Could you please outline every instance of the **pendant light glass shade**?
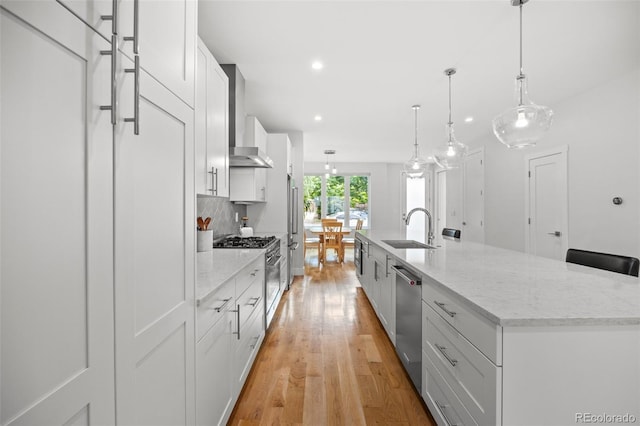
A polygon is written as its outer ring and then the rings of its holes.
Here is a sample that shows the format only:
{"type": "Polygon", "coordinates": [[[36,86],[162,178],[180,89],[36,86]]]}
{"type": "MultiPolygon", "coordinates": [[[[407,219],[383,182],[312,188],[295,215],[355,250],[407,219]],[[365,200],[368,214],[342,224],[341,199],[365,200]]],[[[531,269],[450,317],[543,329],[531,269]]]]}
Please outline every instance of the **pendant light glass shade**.
{"type": "Polygon", "coordinates": [[[468,147],[464,144],[458,141],[455,136],[451,114],[451,76],[455,74],[456,70],[453,68],[448,68],[444,73],[449,77],[449,120],[447,124],[447,142],[444,144],[437,147],[434,153],[434,160],[439,166],[445,169],[452,169],[459,168],[462,164],[468,152],[468,147]]]}
{"type": "Polygon", "coordinates": [[[520,72],[516,79],[515,91],[517,106],[509,109],[494,118],[492,123],[494,133],[500,142],[510,148],[522,148],[536,145],[537,141],[544,136],[552,124],[553,112],[549,107],[534,104],[529,98],[526,77],[523,71],[522,60],[522,6],[529,0],[511,0],[512,5],[520,7],[520,72]]]}
{"type": "Polygon", "coordinates": [[[418,111],[420,109],[420,105],[413,105],[412,107],[414,111],[415,119],[415,130],[414,153],[412,157],[408,161],[404,163],[403,167],[405,175],[410,178],[415,179],[424,177],[428,165],[427,161],[420,157],[418,151],[417,125],[417,121],[418,111]]]}

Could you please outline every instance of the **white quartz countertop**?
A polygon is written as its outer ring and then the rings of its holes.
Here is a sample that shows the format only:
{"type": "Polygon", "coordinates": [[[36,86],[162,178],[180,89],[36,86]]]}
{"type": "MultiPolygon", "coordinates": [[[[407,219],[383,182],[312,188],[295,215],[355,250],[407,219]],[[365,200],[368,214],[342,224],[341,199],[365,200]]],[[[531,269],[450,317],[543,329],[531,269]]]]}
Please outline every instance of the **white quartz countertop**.
{"type": "Polygon", "coordinates": [[[434,250],[418,249],[395,249],[381,240],[413,239],[421,242],[425,240],[394,232],[364,230],[359,232],[363,237],[386,251],[397,259],[411,266],[417,271],[433,279],[434,283],[494,323],[505,326],[640,324],[640,280],[636,277],[568,263],[486,245],[451,239],[436,239],[435,244],[438,248],[434,250]]]}
{"type": "Polygon", "coordinates": [[[196,305],[204,300],[220,286],[231,278],[249,264],[266,253],[264,249],[234,249],[225,248],[204,252],[198,252],[196,257],[197,267],[196,296],[196,305]]]}

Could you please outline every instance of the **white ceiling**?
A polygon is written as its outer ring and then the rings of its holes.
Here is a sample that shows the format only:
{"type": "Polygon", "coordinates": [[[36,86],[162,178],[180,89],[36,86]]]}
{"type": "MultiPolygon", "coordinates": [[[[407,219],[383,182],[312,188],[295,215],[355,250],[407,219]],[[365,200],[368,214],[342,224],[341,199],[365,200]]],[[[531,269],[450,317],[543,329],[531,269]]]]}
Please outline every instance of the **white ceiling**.
{"type": "MultiPolygon", "coordinates": [[[[418,137],[422,156],[427,157],[437,145],[444,143],[448,109],[448,80],[443,71],[450,66],[459,69],[453,79],[453,118],[458,139],[466,143],[491,134],[491,118],[514,104],[514,78],[518,72],[518,8],[511,5],[509,0],[437,1],[428,0],[400,1],[329,1],[290,0],[286,1],[199,0],[199,34],[219,62],[237,64],[246,80],[246,113],[257,116],[269,132],[297,130],[304,133],[304,161],[325,161],[324,149],[334,149],[338,152],[330,161],[403,162],[410,158],[414,136],[413,104],[420,104],[418,137]],[[322,71],[312,71],[311,64],[316,58],[326,65],[322,71]],[[316,114],[322,115],[323,122],[313,121],[316,114]],[[463,119],[473,115],[474,121],[468,124],[463,119]]],[[[524,70],[528,77],[531,99],[550,107],[640,65],[640,1],[592,1],[532,0],[524,6],[524,70]]],[[[555,120],[564,119],[556,113],[555,120]]]]}

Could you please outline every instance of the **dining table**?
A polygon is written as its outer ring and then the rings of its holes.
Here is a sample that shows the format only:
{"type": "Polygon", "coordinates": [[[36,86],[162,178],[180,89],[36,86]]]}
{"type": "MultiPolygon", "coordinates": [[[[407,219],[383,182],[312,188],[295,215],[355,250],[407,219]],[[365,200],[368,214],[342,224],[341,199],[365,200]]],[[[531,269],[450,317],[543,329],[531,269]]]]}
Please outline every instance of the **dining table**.
{"type": "MultiPolygon", "coordinates": [[[[324,231],[322,226],[310,226],[312,227],[307,227],[306,230],[314,234],[314,235],[318,235],[321,243],[323,242],[324,238],[324,231]]],[[[353,228],[343,227],[342,226],[341,231],[343,237],[347,235],[351,234],[353,228]]],[[[323,253],[319,253],[319,257],[322,262],[323,254],[323,253]]]]}

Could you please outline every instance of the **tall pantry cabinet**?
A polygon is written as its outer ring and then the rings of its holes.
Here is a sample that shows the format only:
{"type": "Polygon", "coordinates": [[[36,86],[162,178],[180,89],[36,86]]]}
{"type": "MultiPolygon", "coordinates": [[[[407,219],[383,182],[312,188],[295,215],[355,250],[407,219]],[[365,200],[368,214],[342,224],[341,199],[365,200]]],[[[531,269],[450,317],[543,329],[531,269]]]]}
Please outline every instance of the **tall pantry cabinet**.
{"type": "Polygon", "coordinates": [[[101,1],[0,1],[0,111],[1,115],[0,176],[0,253],[2,261],[0,273],[0,424],[194,424],[194,415],[194,232],[193,123],[196,10],[195,1],[150,1],[138,2],[119,0],[116,60],[112,71],[112,27],[95,18],[96,13],[112,14],[112,3],[101,1]],[[133,51],[134,42],[123,38],[138,33],[139,55],[133,51]],[[100,107],[112,105],[112,92],[117,106],[112,124],[111,111],[100,107]],[[132,29],[137,14],[138,29],[132,29]]]}

